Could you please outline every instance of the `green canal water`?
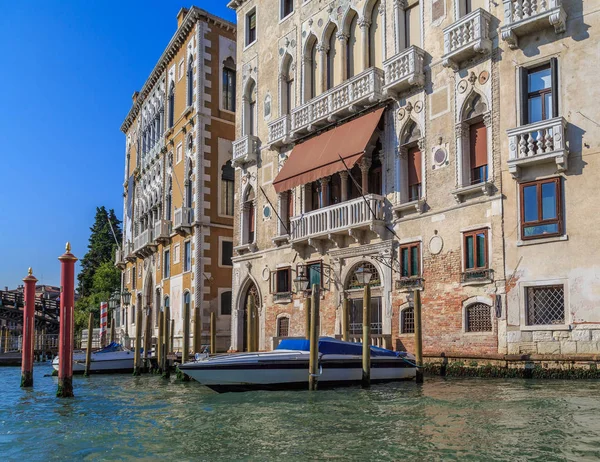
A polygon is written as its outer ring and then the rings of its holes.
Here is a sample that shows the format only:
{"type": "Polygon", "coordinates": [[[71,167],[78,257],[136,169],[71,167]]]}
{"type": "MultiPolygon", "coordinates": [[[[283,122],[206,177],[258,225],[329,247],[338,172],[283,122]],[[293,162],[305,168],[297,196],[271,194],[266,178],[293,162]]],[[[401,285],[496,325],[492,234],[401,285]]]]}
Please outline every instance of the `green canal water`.
{"type": "Polygon", "coordinates": [[[412,382],[377,386],[368,391],[352,388],[315,392],[255,392],[218,395],[193,382],[182,383],[153,376],[134,378],[128,375],[114,376],[75,377],[75,398],[58,400],[55,396],[57,386],[56,377],[43,377],[52,369],[46,365],[35,367],[35,389],[24,391],[19,388],[20,372],[19,368],[0,368],[0,460],[126,460],[138,458],[146,460],[258,460],[540,460],[600,460],[600,381],[538,381],[429,378],[422,387],[412,382]]]}

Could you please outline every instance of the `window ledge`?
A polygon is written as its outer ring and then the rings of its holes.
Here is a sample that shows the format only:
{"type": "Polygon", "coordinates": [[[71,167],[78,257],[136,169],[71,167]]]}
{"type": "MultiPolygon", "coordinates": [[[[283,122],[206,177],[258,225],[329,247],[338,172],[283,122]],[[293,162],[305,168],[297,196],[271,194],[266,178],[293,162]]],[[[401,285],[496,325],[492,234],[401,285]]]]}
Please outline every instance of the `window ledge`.
{"type": "Polygon", "coordinates": [[[285,16],[281,18],[280,19],[278,23],[279,24],[281,24],[293,16],[295,12],[295,10],[292,11],[292,12],[285,16]]]}
{"type": "Polygon", "coordinates": [[[489,331],[472,331],[474,332],[468,331],[463,331],[463,334],[467,336],[483,336],[496,335],[496,332],[493,330],[489,331]]]}
{"type": "Polygon", "coordinates": [[[456,189],[451,192],[455,199],[457,203],[462,203],[468,196],[477,195],[481,194],[487,196],[492,196],[492,181],[486,181],[484,182],[460,187],[456,189]]]}
{"type": "Polygon", "coordinates": [[[193,109],[193,105],[188,105],[190,106],[187,106],[182,115],[182,117],[185,117],[191,113],[193,109]]]}
{"type": "Polygon", "coordinates": [[[245,46],[243,50],[243,52],[244,52],[254,45],[257,41],[257,39],[254,40],[254,41],[246,45],[245,46]]]}
{"type": "Polygon", "coordinates": [[[290,237],[289,234],[287,234],[278,236],[272,238],[272,241],[274,245],[279,246],[288,242],[290,237]]]}
{"type": "Polygon", "coordinates": [[[239,256],[247,252],[254,252],[257,250],[257,246],[254,242],[249,244],[244,244],[239,246],[235,246],[233,250],[237,252],[239,256]]]}
{"type": "Polygon", "coordinates": [[[542,238],[523,240],[518,240],[516,244],[517,247],[533,245],[547,243],[564,241],[568,241],[568,236],[566,233],[565,235],[545,238],[541,237],[542,238]]]}
{"type": "Polygon", "coordinates": [[[461,282],[461,286],[476,286],[489,284],[493,283],[493,279],[485,278],[487,279],[482,279],[464,282],[461,282]]]}
{"type": "Polygon", "coordinates": [[[391,209],[398,214],[402,212],[415,210],[419,213],[423,213],[425,202],[425,198],[420,198],[420,199],[402,203],[394,205],[391,209]]]}
{"type": "Polygon", "coordinates": [[[165,138],[169,136],[173,133],[174,128],[172,127],[168,129],[164,132],[164,136],[165,138]]]}
{"type": "Polygon", "coordinates": [[[571,329],[570,325],[566,324],[558,324],[556,325],[529,325],[521,326],[520,330],[523,331],[570,331],[571,329]]]}

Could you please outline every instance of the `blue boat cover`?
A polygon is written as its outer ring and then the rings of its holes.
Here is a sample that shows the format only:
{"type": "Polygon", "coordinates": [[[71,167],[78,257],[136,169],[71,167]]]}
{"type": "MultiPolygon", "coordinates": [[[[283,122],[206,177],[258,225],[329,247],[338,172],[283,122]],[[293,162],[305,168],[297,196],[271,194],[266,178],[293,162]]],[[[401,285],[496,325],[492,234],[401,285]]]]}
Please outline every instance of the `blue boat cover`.
{"type": "MultiPolygon", "coordinates": [[[[319,353],[324,354],[357,355],[362,355],[362,343],[347,342],[328,337],[321,337],[319,340],[319,353]]],[[[297,339],[292,338],[281,340],[276,350],[287,350],[310,351],[310,341],[306,339],[297,339]]],[[[374,346],[371,346],[371,357],[401,357],[406,356],[406,352],[398,352],[374,346]]]]}
{"type": "Polygon", "coordinates": [[[118,343],[114,342],[110,343],[110,344],[95,353],[107,353],[111,352],[122,351],[123,349],[122,345],[118,343]]]}

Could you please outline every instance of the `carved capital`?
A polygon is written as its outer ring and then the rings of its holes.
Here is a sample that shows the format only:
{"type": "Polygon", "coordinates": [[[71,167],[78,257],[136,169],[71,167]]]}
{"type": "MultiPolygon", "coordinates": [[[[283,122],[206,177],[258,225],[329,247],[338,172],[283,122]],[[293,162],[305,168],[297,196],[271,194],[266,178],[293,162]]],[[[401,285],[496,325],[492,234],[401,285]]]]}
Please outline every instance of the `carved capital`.
{"type": "Polygon", "coordinates": [[[328,52],[329,51],[329,47],[328,45],[323,43],[319,43],[316,48],[318,52],[323,54],[328,52]]]}
{"type": "Polygon", "coordinates": [[[346,42],[347,42],[349,38],[349,34],[346,34],[342,32],[338,32],[336,36],[337,40],[338,40],[345,43],[346,42]]]}
{"type": "Polygon", "coordinates": [[[371,158],[366,157],[368,156],[363,156],[359,163],[359,169],[360,167],[362,173],[364,174],[368,173],[368,171],[371,166],[372,162],[371,158]]]}
{"type": "Polygon", "coordinates": [[[359,28],[364,29],[369,28],[371,24],[371,23],[370,19],[366,18],[361,18],[358,20],[358,24],[359,28]]]}

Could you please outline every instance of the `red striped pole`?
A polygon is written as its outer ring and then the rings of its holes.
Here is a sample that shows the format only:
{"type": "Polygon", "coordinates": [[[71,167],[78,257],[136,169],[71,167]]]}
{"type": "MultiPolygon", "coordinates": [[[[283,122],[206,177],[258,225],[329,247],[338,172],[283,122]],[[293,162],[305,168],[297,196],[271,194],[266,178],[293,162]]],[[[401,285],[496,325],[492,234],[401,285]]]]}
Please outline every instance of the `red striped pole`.
{"type": "Polygon", "coordinates": [[[107,326],[108,312],[108,306],[107,302],[100,302],[100,343],[101,347],[106,346],[107,326]]]}
{"type": "Polygon", "coordinates": [[[71,248],[70,243],[66,243],[66,252],[58,258],[61,263],[61,283],[60,306],[60,328],[59,351],[59,361],[58,384],[57,397],[73,397],[72,373],[73,353],[73,339],[74,321],[73,317],[74,303],[74,267],[77,259],[71,252],[71,248]]]}
{"type": "Polygon", "coordinates": [[[33,387],[33,372],[34,354],[35,324],[35,288],[37,280],[32,274],[32,269],[29,267],[28,276],[23,279],[25,285],[24,292],[24,310],[23,333],[22,356],[22,370],[21,387],[33,387]]]}

